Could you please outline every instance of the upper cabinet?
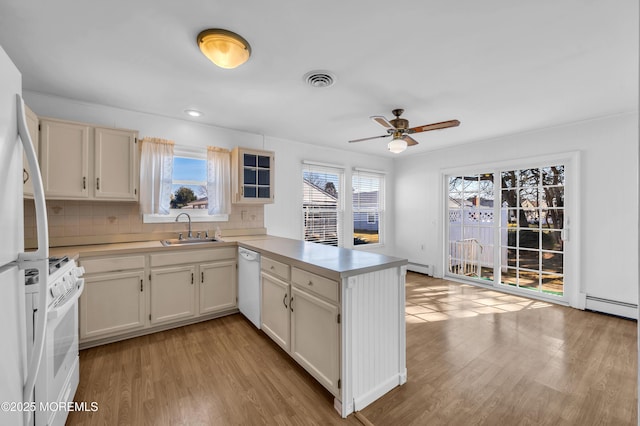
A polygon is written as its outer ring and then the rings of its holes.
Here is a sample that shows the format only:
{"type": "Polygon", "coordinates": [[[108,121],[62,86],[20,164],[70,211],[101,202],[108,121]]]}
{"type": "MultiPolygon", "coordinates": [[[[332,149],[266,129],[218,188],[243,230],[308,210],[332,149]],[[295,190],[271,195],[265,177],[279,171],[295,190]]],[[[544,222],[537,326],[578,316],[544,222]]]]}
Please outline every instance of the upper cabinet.
{"type": "Polygon", "coordinates": [[[262,204],[273,203],[275,190],[274,185],[274,153],[270,151],[255,150],[242,148],[234,148],[231,153],[232,171],[232,202],[240,204],[262,204]]]}
{"type": "Polygon", "coordinates": [[[137,200],[138,175],[137,170],[137,145],[136,140],[137,132],[119,129],[95,128],[94,135],[95,198],[104,199],[137,200]]]}
{"type": "MultiPolygon", "coordinates": [[[[25,105],[25,114],[28,130],[36,155],[39,155],[39,134],[38,117],[29,107],[25,105]]],[[[24,171],[23,176],[23,189],[24,197],[29,198],[33,198],[33,184],[31,176],[32,174],[25,155],[23,155],[23,167],[24,171]]]]}
{"type": "Polygon", "coordinates": [[[94,127],[86,124],[43,118],[40,122],[40,164],[46,199],[86,199],[132,201],[137,201],[138,169],[137,131],[94,127]]]}

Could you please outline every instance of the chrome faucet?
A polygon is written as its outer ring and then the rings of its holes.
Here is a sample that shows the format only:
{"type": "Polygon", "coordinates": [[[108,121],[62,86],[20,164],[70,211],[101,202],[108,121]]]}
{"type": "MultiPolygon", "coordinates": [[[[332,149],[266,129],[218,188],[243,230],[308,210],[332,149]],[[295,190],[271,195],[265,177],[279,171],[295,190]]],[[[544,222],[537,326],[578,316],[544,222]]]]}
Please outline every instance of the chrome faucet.
{"type": "Polygon", "coordinates": [[[175,222],[178,222],[179,217],[183,215],[186,215],[188,219],[188,237],[189,239],[192,238],[191,219],[190,215],[187,213],[183,212],[183,213],[178,214],[175,219],[175,222]]]}

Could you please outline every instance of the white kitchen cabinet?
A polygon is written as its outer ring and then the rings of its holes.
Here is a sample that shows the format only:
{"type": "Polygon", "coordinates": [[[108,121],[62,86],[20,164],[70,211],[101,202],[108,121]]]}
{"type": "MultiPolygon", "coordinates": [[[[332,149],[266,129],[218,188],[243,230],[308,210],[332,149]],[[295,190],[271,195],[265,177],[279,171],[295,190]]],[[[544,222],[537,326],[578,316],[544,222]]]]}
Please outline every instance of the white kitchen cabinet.
{"type": "Polygon", "coordinates": [[[261,329],[287,352],[320,383],[336,396],[340,396],[340,313],[338,283],[309,272],[263,256],[261,261],[262,297],[261,314],[262,320],[261,329]]]}
{"type": "Polygon", "coordinates": [[[40,159],[45,195],[49,199],[86,199],[128,201],[137,201],[138,171],[137,131],[96,127],[85,124],[52,119],[40,119],[41,136],[40,159]]]}
{"type": "Polygon", "coordinates": [[[146,306],[145,302],[147,289],[144,278],[144,256],[131,256],[127,257],[115,257],[80,260],[80,265],[85,268],[85,288],[80,298],[79,307],[80,343],[115,335],[128,333],[145,327],[146,306]]]}
{"type": "Polygon", "coordinates": [[[339,307],[335,304],[325,301],[309,292],[299,289],[294,285],[291,290],[291,356],[335,396],[339,395],[340,366],[339,359],[339,326],[339,307]]]}
{"type": "Polygon", "coordinates": [[[136,132],[127,130],[103,128],[95,128],[94,141],[95,199],[137,200],[137,194],[138,178],[136,132]]]}
{"type": "Polygon", "coordinates": [[[274,153],[270,151],[255,150],[242,148],[234,148],[231,153],[232,175],[232,202],[240,204],[266,204],[274,202],[275,185],[274,184],[274,164],[275,160],[274,153]]]}
{"type": "Polygon", "coordinates": [[[89,150],[90,126],[82,124],[44,119],[40,121],[41,132],[40,164],[46,199],[88,199],[91,182],[89,180],[89,150]]]}
{"type": "Polygon", "coordinates": [[[237,264],[235,260],[225,261],[198,265],[200,281],[199,287],[199,314],[204,314],[211,313],[233,308],[237,306],[237,291],[236,278],[237,264]]]}
{"type": "Polygon", "coordinates": [[[152,269],[151,274],[150,288],[151,296],[150,320],[152,325],[171,322],[192,317],[196,314],[196,294],[195,285],[196,267],[192,265],[185,265],[173,267],[152,269]]]}
{"type": "Polygon", "coordinates": [[[290,284],[265,272],[261,272],[262,293],[261,304],[261,329],[288,353],[290,349],[290,313],[289,309],[290,293],[290,284]]]}
{"type": "MultiPolygon", "coordinates": [[[[25,104],[25,115],[28,131],[37,157],[39,154],[39,127],[38,116],[25,104]]],[[[31,178],[32,174],[26,158],[23,154],[23,167],[24,171],[23,182],[23,193],[25,198],[33,198],[33,182],[31,178]]]]}

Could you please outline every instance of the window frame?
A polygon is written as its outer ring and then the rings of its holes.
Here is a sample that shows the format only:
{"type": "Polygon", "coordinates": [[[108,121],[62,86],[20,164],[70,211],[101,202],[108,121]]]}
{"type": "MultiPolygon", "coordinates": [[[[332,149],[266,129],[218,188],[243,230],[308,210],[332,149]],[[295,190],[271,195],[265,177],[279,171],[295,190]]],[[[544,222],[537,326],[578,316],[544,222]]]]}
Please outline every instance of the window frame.
{"type": "MultiPolygon", "coordinates": [[[[363,249],[384,247],[385,241],[385,221],[386,199],[385,195],[386,183],[386,173],[382,171],[359,168],[355,167],[352,171],[351,181],[352,185],[352,189],[351,194],[352,198],[351,202],[352,212],[352,243],[355,236],[355,220],[356,214],[367,214],[367,223],[370,224],[370,215],[377,215],[378,231],[378,242],[374,243],[358,244],[353,244],[353,248],[363,249]],[[362,179],[378,179],[378,189],[379,193],[377,199],[377,206],[372,210],[356,207],[356,201],[354,197],[356,186],[356,180],[362,179]]],[[[358,188],[362,188],[362,184],[358,183],[358,188]]]]}
{"type": "MultiPolygon", "coordinates": [[[[301,228],[303,241],[312,242],[318,244],[323,244],[322,242],[310,240],[307,240],[307,232],[305,220],[307,211],[305,205],[306,201],[305,196],[305,172],[311,172],[329,174],[335,174],[338,180],[336,204],[336,229],[337,247],[344,247],[344,240],[343,236],[344,230],[344,214],[345,204],[344,200],[345,176],[345,169],[343,166],[304,160],[303,162],[301,175],[302,203],[300,210],[302,214],[301,228]]],[[[320,212],[332,210],[328,208],[317,210],[320,212]]],[[[328,246],[333,244],[324,244],[328,246]]]]}
{"type": "MultiPolygon", "coordinates": [[[[499,289],[504,292],[571,306],[584,309],[585,303],[585,294],[581,293],[580,284],[580,220],[579,197],[581,193],[580,168],[581,158],[579,150],[531,157],[482,163],[440,169],[440,195],[439,199],[441,231],[439,238],[440,242],[439,267],[442,272],[438,276],[457,281],[499,289]],[[449,247],[447,239],[449,234],[448,199],[449,176],[456,175],[485,173],[490,172],[499,173],[504,170],[521,169],[545,167],[553,163],[565,165],[565,202],[564,261],[564,296],[559,296],[525,290],[521,291],[494,281],[475,280],[448,273],[447,260],[449,247]]],[[[500,226],[496,226],[494,241],[499,241],[500,226]]],[[[494,258],[500,255],[498,245],[494,244],[494,258]]],[[[496,202],[494,207],[496,214],[500,215],[500,203],[496,202]]]]}
{"type": "MultiPolygon", "coordinates": [[[[143,214],[143,223],[171,223],[175,222],[177,216],[182,213],[188,213],[191,218],[191,222],[227,222],[230,216],[226,214],[208,215],[208,209],[176,209],[170,208],[168,215],[154,214],[143,214]]],[[[180,146],[175,145],[173,159],[177,158],[175,157],[196,159],[205,161],[205,167],[207,167],[207,148],[180,146]]],[[[172,175],[172,184],[202,184],[207,185],[207,181],[202,182],[196,181],[173,180],[172,175]]]]}

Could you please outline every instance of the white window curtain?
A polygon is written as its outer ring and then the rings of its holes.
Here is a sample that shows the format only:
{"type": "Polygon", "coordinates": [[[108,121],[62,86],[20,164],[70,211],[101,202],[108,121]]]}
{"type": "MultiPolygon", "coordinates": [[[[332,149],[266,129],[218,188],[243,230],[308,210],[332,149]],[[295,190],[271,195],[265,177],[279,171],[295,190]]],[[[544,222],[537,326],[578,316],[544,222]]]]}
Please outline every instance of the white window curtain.
{"type": "Polygon", "coordinates": [[[172,185],[174,141],[155,138],[143,138],[142,143],[140,173],[140,208],[142,214],[158,214],[165,215],[169,214],[172,185]]]}
{"type": "Polygon", "coordinates": [[[208,203],[208,215],[231,214],[231,189],[230,152],[225,149],[210,146],[207,149],[207,181],[208,203]]]}

